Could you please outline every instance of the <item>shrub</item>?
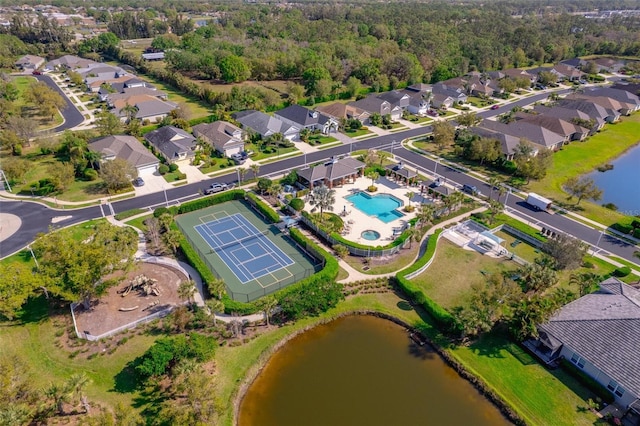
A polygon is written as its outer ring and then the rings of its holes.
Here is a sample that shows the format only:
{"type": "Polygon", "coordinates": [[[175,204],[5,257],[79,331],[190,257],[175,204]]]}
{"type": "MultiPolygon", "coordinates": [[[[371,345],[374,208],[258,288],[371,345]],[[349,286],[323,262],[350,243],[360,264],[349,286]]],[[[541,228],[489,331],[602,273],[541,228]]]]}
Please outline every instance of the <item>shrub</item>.
{"type": "Polygon", "coordinates": [[[166,207],[159,207],[154,210],[153,215],[155,218],[159,218],[161,215],[166,213],[171,214],[170,210],[166,207]]]}
{"type": "Polygon", "coordinates": [[[280,222],[280,216],[269,206],[258,198],[254,193],[248,192],[246,195],[246,199],[258,209],[267,219],[273,223],[277,223],[280,222]]]}
{"type": "Polygon", "coordinates": [[[583,371],[566,359],[562,358],[561,363],[562,368],[579,381],[583,385],[589,389],[601,399],[608,404],[613,403],[615,399],[614,395],[605,387],[583,371]]]}
{"type": "Polygon", "coordinates": [[[302,199],[298,198],[294,198],[289,202],[290,207],[299,212],[303,210],[305,205],[304,201],[302,199]]]}
{"type": "Polygon", "coordinates": [[[612,274],[617,277],[624,277],[630,274],[631,273],[631,269],[627,266],[622,266],[624,267],[619,267],[614,270],[612,274]]]}
{"type": "Polygon", "coordinates": [[[98,173],[96,170],[89,168],[88,168],[84,170],[83,175],[86,180],[90,181],[94,181],[98,179],[98,173]]]}
{"type": "Polygon", "coordinates": [[[593,269],[595,266],[592,262],[586,261],[584,261],[582,265],[583,268],[589,269],[593,269]]]}
{"type": "Polygon", "coordinates": [[[245,194],[244,190],[240,189],[234,189],[232,190],[226,191],[206,197],[200,198],[196,200],[184,203],[179,207],[178,214],[182,214],[198,210],[228,201],[235,200],[239,200],[244,198],[245,194]]]}
{"type": "Polygon", "coordinates": [[[371,192],[375,192],[377,191],[377,187],[373,185],[371,185],[367,187],[367,191],[371,192]]]}
{"type": "Polygon", "coordinates": [[[603,204],[603,207],[610,210],[617,211],[618,209],[618,207],[613,203],[607,203],[603,204]]]}
{"type": "Polygon", "coordinates": [[[177,164],[173,163],[172,163],[167,167],[169,167],[169,171],[171,172],[175,172],[179,168],[177,164]]]}
{"type": "Polygon", "coordinates": [[[633,229],[632,225],[620,223],[614,223],[611,227],[616,230],[624,234],[628,234],[632,233],[633,229]]]}
{"type": "Polygon", "coordinates": [[[169,172],[169,168],[167,165],[163,164],[162,164],[158,167],[158,171],[160,175],[164,175],[169,172]]]}

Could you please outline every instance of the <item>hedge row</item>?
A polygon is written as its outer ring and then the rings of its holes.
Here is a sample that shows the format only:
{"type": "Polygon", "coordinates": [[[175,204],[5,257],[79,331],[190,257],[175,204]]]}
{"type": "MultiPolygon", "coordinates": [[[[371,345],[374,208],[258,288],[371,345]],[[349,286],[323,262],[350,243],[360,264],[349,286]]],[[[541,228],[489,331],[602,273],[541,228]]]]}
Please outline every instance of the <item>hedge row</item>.
{"type": "Polygon", "coordinates": [[[608,404],[613,403],[615,399],[614,395],[603,385],[597,381],[566,359],[562,358],[560,362],[562,367],[579,382],[589,389],[601,399],[608,404]]]}
{"type": "Polygon", "coordinates": [[[273,223],[277,223],[280,222],[280,216],[266,203],[259,199],[257,195],[251,192],[247,192],[246,197],[249,201],[252,204],[270,221],[273,223]]]}
{"type": "Polygon", "coordinates": [[[178,214],[182,214],[198,210],[232,200],[239,200],[244,198],[245,194],[244,190],[240,189],[233,189],[235,190],[230,190],[206,197],[197,199],[189,202],[183,203],[178,210],[178,214]]]}
{"type": "MultiPolygon", "coordinates": [[[[189,264],[194,267],[201,277],[204,283],[207,287],[217,279],[211,270],[207,266],[195,250],[188,241],[186,237],[180,232],[179,246],[182,253],[189,264]]],[[[178,229],[177,225],[174,223],[170,226],[174,229],[178,229]]]]}
{"type": "Polygon", "coordinates": [[[324,261],[324,268],[317,273],[301,281],[320,278],[328,280],[335,280],[339,271],[338,261],[329,253],[323,249],[318,245],[303,235],[301,231],[295,228],[290,228],[290,237],[301,246],[306,248],[310,252],[317,256],[321,256],[324,261]]]}
{"type": "Polygon", "coordinates": [[[398,286],[415,302],[420,304],[434,319],[443,330],[450,330],[454,324],[454,319],[451,314],[434,301],[424,294],[424,292],[409,280],[405,278],[405,276],[420,269],[434,256],[436,248],[438,237],[442,230],[438,229],[434,234],[430,236],[427,244],[427,248],[424,255],[412,265],[396,274],[395,279],[398,286]]]}

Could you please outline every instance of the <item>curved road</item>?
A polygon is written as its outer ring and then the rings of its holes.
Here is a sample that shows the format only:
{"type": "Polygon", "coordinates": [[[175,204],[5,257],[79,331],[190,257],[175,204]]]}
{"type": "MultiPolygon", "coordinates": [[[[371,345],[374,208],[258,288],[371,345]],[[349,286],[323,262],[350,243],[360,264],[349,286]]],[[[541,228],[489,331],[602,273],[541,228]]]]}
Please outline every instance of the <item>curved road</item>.
{"type": "Polygon", "coordinates": [[[78,126],[84,122],[84,117],[76,107],[49,75],[34,75],[36,79],[45,83],[59,93],[65,101],[66,106],[59,110],[64,118],[64,122],[60,125],[48,131],[56,133],[78,126]]]}
{"type": "MultiPolygon", "coordinates": [[[[267,164],[261,165],[259,176],[277,175],[305,164],[312,164],[326,160],[332,156],[341,155],[357,150],[382,147],[393,152],[398,158],[424,172],[431,174],[435,171],[450,183],[474,185],[484,194],[492,192],[485,182],[401,147],[399,142],[407,138],[424,135],[431,131],[430,126],[418,128],[340,146],[267,164]]],[[[560,230],[583,240],[594,246],[633,262],[637,260],[634,256],[637,247],[588,227],[565,216],[532,210],[523,200],[514,194],[506,195],[509,210],[526,221],[551,229],[560,230]]],[[[101,206],[66,211],[52,210],[34,203],[3,201],[0,204],[0,211],[17,214],[23,219],[23,226],[20,231],[3,242],[0,248],[0,257],[10,254],[22,248],[36,237],[37,233],[46,231],[51,222],[50,218],[68,214],[73,216],[57,224],[66,226],[102,216],[101,206]]],[[[202,182],[180,186],[161,192],[146,195],[112,203],[113,210],[117,213],[136,208],[155,207],[180,202],[199,197],[202,189],[214,182],[236,182],[236,172],[232,173],[202,182]]],[[[510,104],[508,107],[523,106],[545,98],[548,94],[538,94],[510,104]]],[[[477,115],[483,117],[495,116],[507,107],[495,111],[483,111],[477,115]]],[[[106,214],[107,207],[103,206],[106,214]]]]}

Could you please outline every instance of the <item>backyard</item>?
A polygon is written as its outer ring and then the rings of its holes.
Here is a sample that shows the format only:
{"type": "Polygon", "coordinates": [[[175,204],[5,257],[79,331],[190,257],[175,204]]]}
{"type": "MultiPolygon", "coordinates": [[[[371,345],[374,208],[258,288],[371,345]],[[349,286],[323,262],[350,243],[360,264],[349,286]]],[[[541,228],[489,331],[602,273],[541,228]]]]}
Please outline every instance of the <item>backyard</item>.
{"type": "Polygon", "coordinates": [[[14,76],[12,78],[18,90],[18,96],[15,105],[17,108],[26,107],[26,114],[27,118],[31,118],[37,121],[39,130],[43,130],[55,127],[63,123],[63,118],[59,111],[56,112],[53,118],[49,117],[44,117],[38,114],[38,111],[34,108],[26,104],[24,94],[25,91],[31,83],[37,81],[34,77],[24,76],[14,76]]]}

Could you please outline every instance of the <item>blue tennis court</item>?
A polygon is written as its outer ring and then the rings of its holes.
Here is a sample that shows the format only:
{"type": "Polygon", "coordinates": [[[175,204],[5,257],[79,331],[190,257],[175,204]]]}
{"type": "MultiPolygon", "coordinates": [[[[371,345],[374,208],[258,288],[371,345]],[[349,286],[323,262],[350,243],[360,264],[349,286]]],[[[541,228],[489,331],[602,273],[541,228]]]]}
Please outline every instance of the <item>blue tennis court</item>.
{"type": "Polygon", "coordinates": [[[240,213],[236,213],[193,226],[200,236],[205,240],[212,250],[220,257],[241,283],[245,283],[286,268],[294,264],[293,260],[278,247],[266,236],[266,232],[261,232],[240,213]]]}

